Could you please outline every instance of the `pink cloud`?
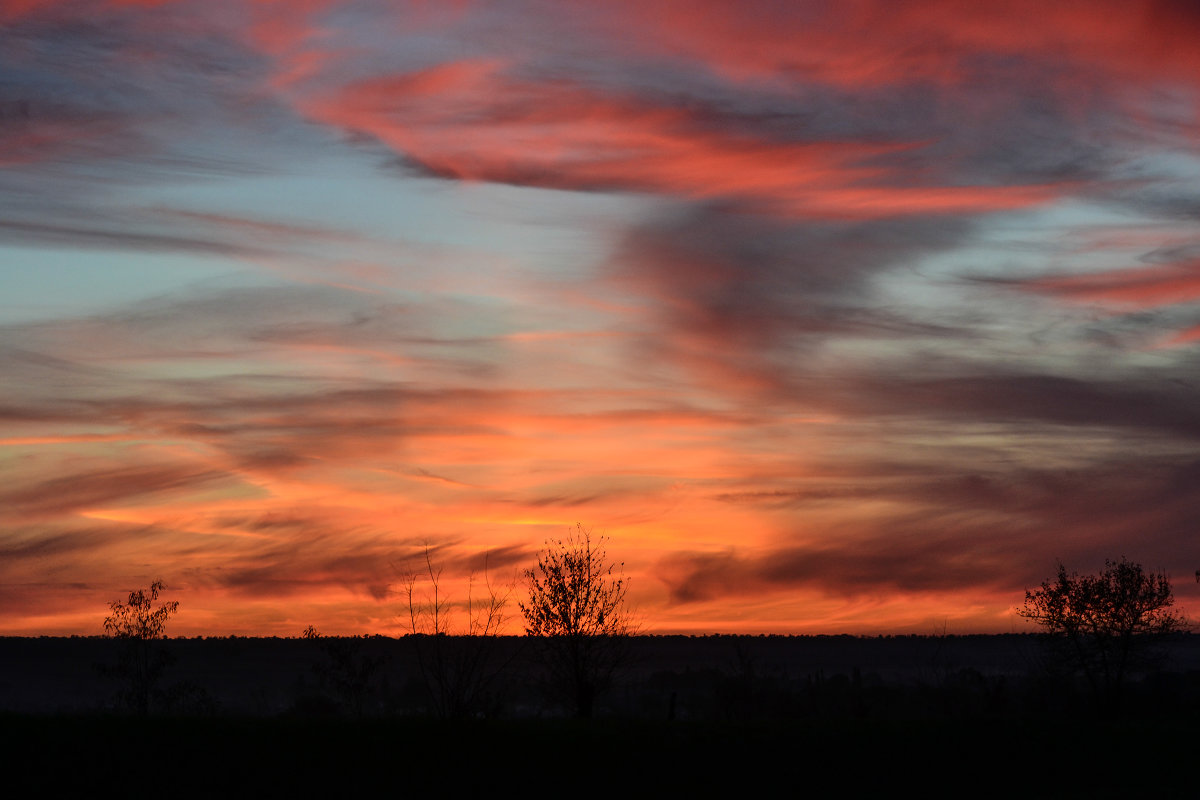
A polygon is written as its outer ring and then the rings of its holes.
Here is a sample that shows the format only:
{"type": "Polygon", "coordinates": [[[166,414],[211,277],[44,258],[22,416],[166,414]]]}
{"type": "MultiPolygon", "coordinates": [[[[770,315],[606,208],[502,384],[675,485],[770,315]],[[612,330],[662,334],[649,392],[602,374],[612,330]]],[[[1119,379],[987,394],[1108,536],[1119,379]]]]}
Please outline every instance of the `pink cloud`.
{"type": "Polygon", "coordinates": [[[778,215],[854,218],[936,213],[968,213],[1025,207],[1051,201],[1067,189],[1061,185],[974,186],[914,185],[894,170],[871,161],[924,145],[919,142],[825,141],[805,142],[779,141],[724,131],[685,109],[657,106],[626,97],[598,93],[578,84],[561,81],[532,82],[508,77],[500,61],[457,61],[410,73],[361,80],[332,93],[300,101],[304,112],[318,121],[375,138],[434,174],[462,180],[488,181],[575,190],[645,191],[699,200],[719,198],[737,199],[778,215]]]}
{"type": "Polygon", "coordinates": [[[1116,270],[1100,273],[1040,279],[1023,284],[1025,288],[1031,291],[1049,294],[1074,302],[1105,303],[1135,309],[1151,308],[1190,302],[1200,299],[1200,260],[1190,260],[1169,264],[1116,270]]]}
{"type": "Polygon", "coordinates": [[[1194,325],[1183,330],[1165,339],[1160,346],[1164,347],[1171,347],[1187,345],[1200,341],[1200,325],[1194,325]]]}
{"type": "MultiPolygon", "coordinates": [[[[81,3],[64,0],[0,0],[0,19],[16,20],[59,7],[68,7],[75,6],[77,11],[81,3]]],[[[112,8],[151,9],[183,1],[181,0],[96,0],[91,4],[94,8],[102,8],[106,6],[112,8]]]]}
{"type": "Polygon", "coordinates": [[[965,5],[954,0],[925,0],[897,5],[886,0],[858,0],[836,3],[728,3],[718,0],[696,2],[622,3],[618,12],[609,7],[597,14],[597,24],[653,53],[668,53],[696,60],[735,80],[763,79],[789,81],[796,76],[849,88],[876,87],[924,81],[946,86],[963,85],[976,74],[981,53],[1047,59],[1079,72],[1072,78],[1059,74],[1066,87],[1080,88],[1086,70],[1094,78],[1128,78],[1140,80],[1156,76],[1195,85],[1200,72],[1200,52],[1193,46],[1200,29],[1200,17],[1190,5],[1162,0],[1056,3],[1023,0],[965,5]]]}

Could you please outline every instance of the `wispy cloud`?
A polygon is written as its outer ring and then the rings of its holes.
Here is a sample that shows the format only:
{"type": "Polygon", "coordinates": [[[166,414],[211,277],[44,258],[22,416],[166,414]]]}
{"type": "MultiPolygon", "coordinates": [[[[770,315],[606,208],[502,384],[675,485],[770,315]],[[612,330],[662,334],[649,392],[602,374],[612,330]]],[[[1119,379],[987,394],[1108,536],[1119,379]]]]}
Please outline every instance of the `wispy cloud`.
{"type": "MultiPolygon", "coordinates": [[[[1011,470],[994,474],[970,472],[932,476],[897,472],[892,480],[850,493],[789,493],[795,507],[811,509],[832,502],[856,504],[884,501],[908,507],[906,512],[825,531],[810,525],[762,548],[726,548],[711,552],[682,551],[663,558],[655,569],[675,603],[695,603],[728,597],[768,595],[801,589],[843,596],[1002,591],[1019,598],[1019,589],[1038,583],[1055,560],[1070,558],[1091,568],[1116,551],[1136,553],[1139,560],[1160,565],[1173,561],[1179,539],[1200,504],[1197,463],[1185,458],[1124,459],[1076,469],[1011,470]]],[[[781,492],[741,497],[739,501],[777,505],[781,492]]]]}

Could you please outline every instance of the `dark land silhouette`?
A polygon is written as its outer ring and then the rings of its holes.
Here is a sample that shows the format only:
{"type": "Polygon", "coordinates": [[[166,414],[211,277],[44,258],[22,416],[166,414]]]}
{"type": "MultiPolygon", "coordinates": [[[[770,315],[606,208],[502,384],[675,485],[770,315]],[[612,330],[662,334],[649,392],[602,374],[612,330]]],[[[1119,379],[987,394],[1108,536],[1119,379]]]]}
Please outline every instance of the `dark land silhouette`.
{"type": "Polygon", "coordinates": [[[512,659],[489,701],[464,720],[437,719],[416,660],[421,637],[179,638],[160,640],[173,656],[145,718],[120,704],[119,685],[95,666],[119,660],[121,641],[102,637],[0,638],[0,736],[11,786],[94,788],[98,786],[177,785],[180,793],[264,790],[346,792],[420,786],[452,792],[491,791],[530,779],[570,781],[593,769],[581,795],[595,794],[614,781],[666,791],[763,786],[780,779],[797,791],[862,792],[908,784],[936,795],[990,796],[1007,789],[1060,796],[1109,796],[1154,784],[1156,796],[1186,796],[1200,710],[1200,635],[1178,634],[1166,642],[1160,667],[1131,679],[1123,714],[1101,715],[1080,680],[1053,671],[1035,634],[861,638],[848,636],[638,636],[630,639],[631,660],[597,704],[594,720],[577,720],[540,685],[539,661],[527,657],[525,637],[498,637],[493,644],[512,649],[512,659]]]}
{"type": "Polygon", "coordinates": [[[167,637],[164,629],[179,603],[158,600],[161,581],[111,604],[103,637],[0,638],[0,745],[10,786],[41,791],[48,782],[72,792],[183,785],[178,794],[210,794],[219,791],[345,794],[392,788],[478,794],[533,780],[535,785],[570,786],[571,795],[611,794],[614,784],[675,793],[756,788],[860,794],[906,786],[942,796],[1042,795],[1092,797],[1138,794],[1152,781],[1155,796],[1189,796],[1200,706],[1200,639],[1174,611],[1168,579],[1123,559],[1096,576],[1060,573],[1027,595],[1023,614],[1043,626],[1042,634],[895,636],[634,636],[614,567],[580,526],[580,536],[541,555],[522,611],[528,636],[495,636],[507,595],[488,588],[464,635],[452,635],[437,567],[425,552],[430,595],[407,584],[412,634],[399,638],[326,636],[309,626],[299,638],[167,637]],[[580,660],[573,651],[582,641],[590,648],[580,660]]]}

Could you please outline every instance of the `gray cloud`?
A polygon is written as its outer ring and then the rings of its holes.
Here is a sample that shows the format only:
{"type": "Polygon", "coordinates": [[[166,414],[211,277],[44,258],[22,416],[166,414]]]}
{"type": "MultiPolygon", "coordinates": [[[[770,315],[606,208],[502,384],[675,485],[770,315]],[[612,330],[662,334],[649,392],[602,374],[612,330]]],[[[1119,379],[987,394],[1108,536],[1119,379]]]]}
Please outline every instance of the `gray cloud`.
{"type": "Polygon", "coordinates": [[[43,516],[52,517],[89,507],[171,493],[229,479],[228,475],[218,471],[168,464],[158,465],[140,465],[84,471],[39,481],[0,492],[0,504],[6,507],[5,514],[28,518],[43,516]]]}
{"type": "Polygon", "coordinates": [[[710,339],[715,345],[751,351],[785,344],[790,338],[807,335],[859,334],[880,336],[937,334],[939,327],[899,316],[872,303],[872,279],[888,270],[964,242],[972,227],[959,218],[939,217],[893,220],[799,223],[765,219],[713,206],[633,230],[625,239],[612,263],[613,278],[619,283],[647,293],[659,304],[667,328],[710,339]]]}
{"type": "Polygon", "coordinates": [[[1017,603],[1021,587],[1034,585],[1052,572],[1057,560],[1084,571],[1122,555],[1177,574],[1189,575],[1200,558],[1200,545],[1188,544],[1200,506],[1200,461],[1150,456],[1093,464],[1074,469],[1029,469],[990,473],[957,471],[949,464],[931,477],[927,466],[893,467],[892,481],[858,481],[856,487],[844,492],[804,495],[801,491],[752,493],[721,498],[777,508],[781,498],[799,512],[815,503],[885,500],[908,509],[871,524],[861,522],[826,530],[806,524],[803,545],[789,545],[784,539],[762,552],[681,552],[664,559],[655,569],[676,603],[689,603],[729,596],[764,594],[804,587],[840,596],[991,589],[1011,590],[1017,603]]]}
{"type": "Polygon", "coordinates": [[[823,402],[846,413],[870,416],[918,416],[948,424],[973,421],[1015,423],[1032,422],[1081,427],[1096,426],[1194,438],[1200,435],[1200,407],[1196,403],[1196,388],[1167,374],[1117,380],[1102,378],[1078,378],[996,369],[991,374],[966,365],[958,365],[961,374],[944,377],[906,377],[884,374],[853,377],[831,382],[830,393],[823,395],[823,402]]]}

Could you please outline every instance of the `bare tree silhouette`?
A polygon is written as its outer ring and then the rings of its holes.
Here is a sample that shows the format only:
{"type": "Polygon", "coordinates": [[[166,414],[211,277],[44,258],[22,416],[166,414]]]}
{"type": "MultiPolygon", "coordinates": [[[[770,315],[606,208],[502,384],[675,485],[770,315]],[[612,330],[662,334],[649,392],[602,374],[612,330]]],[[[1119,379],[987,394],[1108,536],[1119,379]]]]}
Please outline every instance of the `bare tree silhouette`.
{"type": "Polygon", "coordinates": [[[443,588],[443,567],[434,564],[432,549],[428,544],[424,549],[423,567],[408,573],[402,581],[407,602],[407,626],[413,639],[419,669],[435,714],[442,718],[463,718],[486,713],[494,697],[497,681],[512,659],[512,647],[507,652],[498,636],[505,619],[513,585],[497,586],[492,583],[485,560],[482,585],[470,574],[465,601],[455,604],[443,588]]]}

